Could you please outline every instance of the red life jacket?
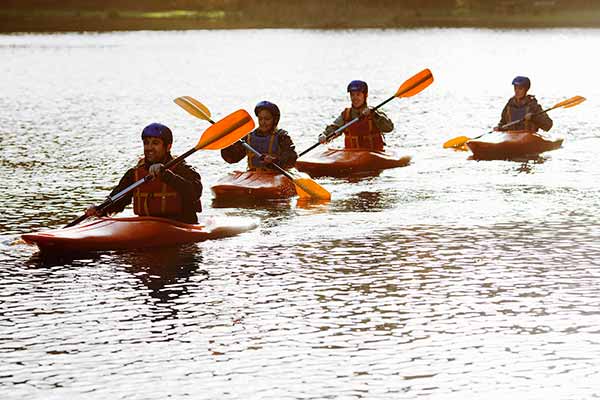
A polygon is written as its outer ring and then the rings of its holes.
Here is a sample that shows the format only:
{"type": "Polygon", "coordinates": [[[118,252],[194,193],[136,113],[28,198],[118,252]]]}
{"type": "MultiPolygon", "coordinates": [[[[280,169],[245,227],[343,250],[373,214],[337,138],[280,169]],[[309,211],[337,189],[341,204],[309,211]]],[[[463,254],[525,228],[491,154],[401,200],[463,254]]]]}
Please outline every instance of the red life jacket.
{"type": "MultiPolygon", "coordinates": [[[[382,151],[384,147],[384,142],[381,132],[377,127],[373,120],[372,113],[367,117],[361,119],[344,130],[345,136],[345,148],[350,149],[354,149],[358,148],[378,151],[382,151]]],[[[351,115],[351,108],[346,108],[343,113],[344,124],[352,120],[351,115]]]]}
{"type": "MultiPolygon", "coordinates": [[[[133,206],[135,215],[144,216],[169,217],[183,214],[183,203],[180,194],[175,191],[172,187],[168,185],[159,178],[156,178],[143,184],[134,190],[133,197],[133,206]]],[[[144,178],[148,174],[148,170],[145,165],[144,159],[141,159],[135,170],[135,180],[137,181],[144,178]]]]}

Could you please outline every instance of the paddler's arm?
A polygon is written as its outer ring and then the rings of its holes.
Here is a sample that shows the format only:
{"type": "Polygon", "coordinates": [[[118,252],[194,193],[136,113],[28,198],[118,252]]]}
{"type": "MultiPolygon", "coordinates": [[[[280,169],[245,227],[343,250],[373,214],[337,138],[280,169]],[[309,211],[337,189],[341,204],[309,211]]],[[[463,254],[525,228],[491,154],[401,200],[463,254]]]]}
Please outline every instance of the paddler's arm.
{"type": "Polygon", "coordinates": [[[372,112],[373,121],[377,127],[382,133],[386,133],[391,132],[394,128],[394,124],[385,113],[379,110],[373,111],[372,112]]]}
{"type": "Polygon", "coordinates": [[[544,130],[544,131],[548,131],[552,128],[553,124],[552,120],[547,113],[542,113],[543,109],[536,101],[535,107],[534,105],[530,111],[531,115],[532,113],[531,120],[534,125],[544,130]],[[540,113],[538,116],[534,114],[540,113]]]}
{"type": "Polygon", "coordinates": [[[237,142],[221,150],[221,155],[224,160],[228,163],[236,163],[243,159],[246,155],[246,151],[242,144],[237,142]]]}
{"type": "MultiPolygon", "coordinates": [[[[104,209],[101,213],[98,213],[93,206],[89,208],[86,212],[89,216],[104,216],[114,214],[120,212],[124,210],[126,206],[130,204],[134,193],[130,192],[104,209]]],[[[110,196],[112,196],[118,193],[128,187],[134,183],[134,169],[129,169],[121,179],[116,187],[111,191],[110,196]]]]}
{"type": "Polygon", "coordinates": [[[284,131],[279,138],[280,154],[278,162],[278,165],[285,169],[292,168],[295,164],[297,157],[298,157],[293,143],[290,136],[284,131]]]}
{"type": "Polygon", "coordinates": [[[170,170],[164,170],[161,176],[162,180],[177,191],[182,197],[194,200],[200,198],[203,188],[200,175],[190,166],[184,162],[176,167],[174,171],[170,170]]]}
{"type": "Polygon", "coordinates": [[[496,131],[500,131],[502,130],[501,127],[509,122],[508,119],[508,109],[510,101],[509,99],[509,101],[504,107],[501,113],[501,118],[498,124],[493,130],[496,131]]]}
{"type": "Polygon", "coordinates": [[[342,113],[334,120],[332,124],[326,126],[326,127],[323,133],[326,135],[328,135],[340,127],[344,125],[343,113],[342,113]]]}
{"type": "Polygon", "coordinates": [[[339,128],[344,125],[343,113],[342,113],[334,120],[332,124],[326,126],[325,130],[319,135],[318,140],[321,144],[327,143],[329,141],[333,139],[334,138],[328,138],[330,134],[339,128]]]}

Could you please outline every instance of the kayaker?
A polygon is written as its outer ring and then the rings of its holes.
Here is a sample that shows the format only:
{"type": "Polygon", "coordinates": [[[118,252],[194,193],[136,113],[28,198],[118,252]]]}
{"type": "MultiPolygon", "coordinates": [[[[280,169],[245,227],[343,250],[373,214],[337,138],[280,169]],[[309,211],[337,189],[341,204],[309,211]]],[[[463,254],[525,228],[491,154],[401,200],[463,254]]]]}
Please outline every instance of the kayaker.
{"type": "Polygon", "coordinates": [[[347,92],[350,93],[351,107],[346,109],[335,119],[333,123],[327,126],[322,134],[319,135],[319,142],[323,144],[328,142],[328,135],[345,124],[359,116],[360,120],[351,125],[344,130],[345,138],[345,149],[364,149],[382,151],[385,144],[382,133],[386,133],[390,132],[395,128],[393,123],[381,110],[373,111],[367,106],[368,86],[366,82],[358,80],[352,80],[347,87],[347,92]]]}
{"type": "Polygon", "coordinates": [[[229,163],[236,163],[248,156],[248,170],[271,170],[268,165],[273,162],[285,169],[292,168],[296,162],[297,156],[294,145],[287,131],[278,128],[278,123],[280,119],[280,111],[277,105],[268,101],[261,101],[255,107],[254,111],[258,119],[259,126],[247,136],[246,141],[249,145],[263,155],[259,157],[247,150],[238,142],[221,150],[222,158],[229,163]]]}
{"type": "Polygon", "coordinates": [[[152,123],[144,128],[141,135],[143,142],[144,158],[140,159],[137,166],[128,170],[110,194],[112,196],[149,174],[154,178],[137,188],[99,213],[94,206],[88,208],[85,213],[89,216],[102,216],[120,212],[133,201],[133,210],[136,215],[145,216],[152,216],[168,218],[187,223],[194,224],[198,222],[196,212],[201,212],[201,205],[200,198],[202,191],[201,177],[194,169],[183,161],[172,169],[165,170],[164,164],[173,159],[170,152],[173,140],[172,132],[168,127],[159,123],[152,123]]]}
{"type": "Polygon", "coordinates": [[[541,113],[542,109],[533,95],[528,95],[527,93],[531,85],[530,78],[522,76],[516,76],[512,82],[515,94],[506,104],[501,114],[501,119],[497,127],[493,129],[500,132],[502,126],[511,122],[524,119],[524,121],[503,130],[515,131],[524,130],[532,132],[537,132],[540,128],[547,132],[551,129],[553,122],[546,113],[541,113]]]}

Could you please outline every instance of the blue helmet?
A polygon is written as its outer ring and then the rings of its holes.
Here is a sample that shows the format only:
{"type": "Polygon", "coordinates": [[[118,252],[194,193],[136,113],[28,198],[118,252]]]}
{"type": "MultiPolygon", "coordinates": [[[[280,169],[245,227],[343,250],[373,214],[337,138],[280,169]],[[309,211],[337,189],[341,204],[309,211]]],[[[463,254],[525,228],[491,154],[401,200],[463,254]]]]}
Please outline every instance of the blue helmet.
{"type": "Polygon", "coordinates": [[[528,89],[530,88],[531,84],[530,79],[526,77],[522,76],[518,76],[513,79],[512,84],[513,85],[525,87],[528,89]]]}
{"type": "Polygon", "coordinates": [[[141,135],[142,139],[146,137],[154,137],[162,139],[165,145],[172,144],[173,138],[172,131],[166,126],[162,124],[158,123],[152,123],[144,128],[141,135]]]}
{"type": "Polygon", "coordinates": [[[277,105],[271,102],[264,100],[266,101],[261,101],[257,103],[254,109],[255,115],[258,116],[258,114],[261,109],[265,109],[267,110],[272,114],[275,121],[275,126],[276,126],[280,118],[280,111],[277,105]]]}
{"type": "Polygon", "coordinates": [[[357,91],[362,92],[366,94],[368,93],[368,86],[366,82],[359,80],[354,80],[349,83],[347,88],[347,92],[357,91]]]}

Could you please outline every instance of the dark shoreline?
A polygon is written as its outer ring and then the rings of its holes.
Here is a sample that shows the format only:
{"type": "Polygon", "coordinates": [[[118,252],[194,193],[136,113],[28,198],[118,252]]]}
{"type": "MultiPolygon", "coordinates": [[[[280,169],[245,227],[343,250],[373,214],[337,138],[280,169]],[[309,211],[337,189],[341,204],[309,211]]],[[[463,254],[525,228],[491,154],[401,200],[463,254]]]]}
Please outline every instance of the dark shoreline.
{"type": "Polygon", "coordinates": [[[314,11],[298,15],[296,9],[280,11],[271,15],[249,13],[242,10],[165,10],[155,11],[111,10],[97,11],[91,10],[35,9],[0,9],[0,32],[5,33],[28,32],[57,32],[163,30],[230,29],[364,29],[368,28],[391,29],[414,28],[482,28],[505,29],[542,28],[600,28],[600,8],[591,10],[577,10],[522,14],[503,14],[479,12],[458,13],[454,10],[407,10],[382,16],[376,12],[356,18],[357,11],[345,13],[326,13],[317,18],[314,11]]]}

